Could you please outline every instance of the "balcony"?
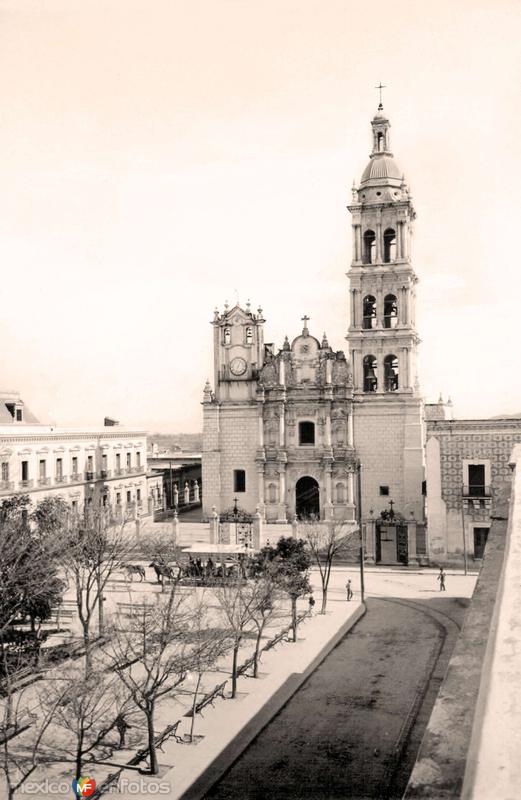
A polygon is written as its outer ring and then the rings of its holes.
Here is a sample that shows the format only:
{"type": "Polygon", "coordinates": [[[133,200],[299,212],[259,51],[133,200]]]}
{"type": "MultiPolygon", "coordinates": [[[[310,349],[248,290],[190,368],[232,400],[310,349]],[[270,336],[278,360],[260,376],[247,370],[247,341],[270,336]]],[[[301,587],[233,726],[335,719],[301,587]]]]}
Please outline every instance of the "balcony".
{"type": "Polygon", "coordinates": [[[100,478],[103,479],[103,480],[111,477],[111,471],[107,469],[102,469],[100,472],[100,478]]]}
{"type": "Polygon", "coordinates": [[[95,479],[95,475],[94,471],[88,470],[86,471],[85,472],[85,480],[88,481],[94,481],[95,479]]]}
{"type": "Polygon", "coordinates": [[[67,481],[67,477],[61,474],[55,476],[55,483],[60,484],[66,483],[67,481]]]}
{"type": "Polygon", "coordinates": [[[8,492],[13,490],[14,488],[14,482],[6,480],[2,480],[1,482],[0,480],[0,492],[8,492]]]}
{"type": "Polygon", "coordinates": [[[20,482],[20,488],[23,489],[28,489],[33,487],[33,480],[31,479],[22,479],[20,482]]]}
{"type": "Polygon", "coordinates": [[[52,483],[50,477],[45,477],[43,476],[38,478],[38,486],[48,486],[52,483]]]}
{"type": "Polygon", "coordinates": [[[83,479],[81,474],[79,473],[72,473],[69,478],[70,482],[71,483],[75,483],[82,482],[83,479]]]}
{"type": "Polygon", "coordinates": [[[492,498],[492,491],[490,486],[480,485],[464,485],[463,488],[462,494],[464,498],[492,498]]]}
{"type": "Polygon", "coordinates": [[[125,470],[120,467],[117,467],[114,471],[115,476],[121,476],[125,474],[125,470]]]}

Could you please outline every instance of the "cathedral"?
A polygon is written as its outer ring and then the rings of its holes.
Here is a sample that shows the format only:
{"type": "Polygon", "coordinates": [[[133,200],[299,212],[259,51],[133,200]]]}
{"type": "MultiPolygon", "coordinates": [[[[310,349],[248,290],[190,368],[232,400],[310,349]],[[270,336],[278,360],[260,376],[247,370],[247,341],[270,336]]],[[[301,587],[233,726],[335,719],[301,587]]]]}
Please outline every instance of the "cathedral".
{"type": "MultiPolygon", "coordinates": [[[[419,531],[423,524],[424,439],[423,408],[416,371],[416,356],[419,340],[415,325],[415,287],[418,280],[411,262],[411,235],[415,214],[409,190],[390,148],[390,123],[381,105],[371,122],[372,152],[358,186],[353,186],[349,209],[352,227],[352,260],[348,275],[350,317],[347,328],[347,351],[334,349],[326,338],[312,335],[305,315],[301,331],[291,342],[287,337],[280,348],[265,342],[263,309],[252,310],[249,304],[214,311],[214,385],[206,384],[203,399],[203,458],[204,514],[221,513],[237,505],[251,514],[257,511],[266,523],[284,523],[311,515],[324,520],[355,520],[359,503],[363,519],[384,519],[412,521],[419,531]]],[[[368,555],[383,561],[382,550],[391,539],[369,524],[368,555]]],[[[399,552],[395,529],[392,553],[399,552]]]]}

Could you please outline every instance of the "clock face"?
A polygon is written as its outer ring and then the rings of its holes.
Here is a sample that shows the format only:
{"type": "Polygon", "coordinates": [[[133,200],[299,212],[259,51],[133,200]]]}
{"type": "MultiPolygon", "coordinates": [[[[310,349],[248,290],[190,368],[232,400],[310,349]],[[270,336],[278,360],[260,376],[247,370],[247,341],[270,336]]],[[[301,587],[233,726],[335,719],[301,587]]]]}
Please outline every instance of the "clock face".
{"type": "Polygon", "coordinates": [[[241,357],[236,357],[231,360],[230,365],[230,370],[233,375],[238,376],[244,374],[247,368],[246,361],[241,357]]]}

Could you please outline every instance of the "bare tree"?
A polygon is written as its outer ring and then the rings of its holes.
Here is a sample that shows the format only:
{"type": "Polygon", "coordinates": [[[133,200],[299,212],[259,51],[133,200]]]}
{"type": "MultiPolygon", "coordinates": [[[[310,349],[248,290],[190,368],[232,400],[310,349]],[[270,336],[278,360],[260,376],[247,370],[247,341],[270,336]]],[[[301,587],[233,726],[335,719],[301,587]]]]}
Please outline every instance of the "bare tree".
{"type": "Polygon", "coordinates": [[[252,622],[256,632],[255,646],[253,658],[253,677],[258,678],[258,667],[261,641],[265,630],[268,624],[274,620],[283,616],[284,613],[280,605],[280,591],[270,576],[265,576],[258,579],[256,589],[258,601],[252,611],[252,622]]]}
{"type": "Polygon", "coordinates": [[[98,611],[98,628],[100,635],[104,633],[105,626],[103,605],[105,588],[110,577],[132,550],[132,542],[125,529],[125,522],[113,524],[106,513],[101,508],[99,512],[87,513],[84,517],[73,520],[69,528],[66,543],[62,557],[62,562],[67,573],[73,581],[78,615],[82,629],[85,652],[85,666],[87,673],[92,665],[91,647],[92,643],[92,621],[97,607],[98,611]]]}
{"type": "Polygon", "coordinates": [[[313,560],[318,568],[321,580],[322,598],[321,614],[325,614],[327,603],[327,597],[332,565],[334,560],[339,556],[349,556],[358,552],[359,545],[358,534],[355,522],[346,520],[322,522],[314,519],[303,520],[299,528],[299,531],[311,554],[313,560]]]}
{"type": "MultiPolygon", "coordinates": [[[[166,575],[172,575],[172,579],[178,580],[182,574],[183,564],[183,559],[182,552],[175,539],[173,533],[171,535],[165,532],[153,533],[146,536],[141,543],[141,549],[147,560],[165,570],[166,575]]],[[[163,579],[162,584],[162,592],[165,587],[163,579]]]]}
{"type": "Polygon", "coordinates": [[[52,725],[47,729],[46,736],[43,741],[44,751],[43,759],[49,762],[72,761],[75,766],[75,778],[79,780],[85,763],[106,763],[115,748],[105,741],[107,735],[116,725],[116,720],[128,702],[115,675],[104,671],[91,670],[86,676],[80,669],[68,670],[65,676],[46,682],[45,693],[41,698],[41,706],[51,716],[52,725]]]}
{"type": "Polygon", "coordinates": [[[135,706],[143,713],[146,719],[151,774],[158,774],[158,764],[155,741],[155,712],[158,701],[167,694],[173,694],[185,678],[190,666],[190,632],[192,614],[185,597],[176,592],[176,584],[172,584],[168,593],[157,595],[157,602],[146,601],[142,605],[131,608],[127,615],[118,617],[111,632],[110,645],[104,649],[116,673],[135,706]]]}
{"type": "Polygon", "coordinates": [[[263,581],[247,581],[238,580],[225,582],[219,587],[215,589],[215,594],[219,603],[232,644],[232,683],[231,698],[236,697],[237,683],[238,653],[242,642],[248,631],[252,629],[255,624],[254,620],[262,614],[261,607],[265,607],[267,612],[266,585],[263,581]]]}

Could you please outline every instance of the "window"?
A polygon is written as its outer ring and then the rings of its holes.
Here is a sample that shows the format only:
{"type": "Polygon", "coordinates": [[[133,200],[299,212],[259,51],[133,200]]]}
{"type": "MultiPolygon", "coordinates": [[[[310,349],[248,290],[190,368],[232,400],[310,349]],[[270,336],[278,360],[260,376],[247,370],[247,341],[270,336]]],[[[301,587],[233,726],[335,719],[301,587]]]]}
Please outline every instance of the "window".
{"type": "Polygon", "coordinates": [[[73,514],[76,514],[78,510],[78,502],[77,500],[73,500],[71,503],[71,506],[73,514]]]}
{"type": "Polygon", "coordinates": [[[18,408],[17,410],[16,408],[16,421],[22,421],[22,409],[18,408]]]}
{"type": "Polygon", "coordinates": [[[399,386],[398,374],[399,376],[398,359],[393,355],[387,355],[384,360],[384,372],[385,392],[393,392],[398,390],[399,386]]]}
{"type": "Polygon", "coordinates": [[[121,471],[121,455],[122,454],[118,453],[116,455],[116,472],[119,474],[121,471]]]}
{"type": "Polygon", "coordinates": [[[234,470],[234,492],[246,492],[246,475],[245,470],[239,469],[241,470],[234,470]]]}
{"type": "Polygon", "coordinates": [[[384,231],[383,241],[384,243],[384,259],[383,259],[385,263],[393,263],[396,259],[396,234],[394,229],[389,228],[384,231]]]}
{"type": "Polygon", "coordinates": [[[121,494],[122,493],[118,492],[116,494],[116,505],[119,506],[121,505],[121,494]]]}
{"type": "Polygon", "coordinates": [[[131,492],[129,489],[126,494],[126,498],[127,504],[130,504],[131,502],[131,492]]]}
{"type": "Polygon", "coordinates": [[[481,527],[475,527],[473,531],[474,539],[474,559],[482,559],[485,552],[485,548],[489,532],[489,528],[481,527]]]}
{"type": "Polygon", "coordinates": [[[231,343],[231,331],[228,327],[224,329],[224,344],[226,345],[231,343]]]}
{"type": "Polygon", "coordinates": [[[246,344],[252,344],[253,342],[253,331],[251,326],[247,326],[246,329],[246,344]]]}
{"type": "Polygon", "coordinates": [[[62,458],[57,458],[56,461],[56,478],[60,480],[63,476],[63,462],[62,458]]]}
{"type": "Polygon", "coordinates": [[[108,464],[108,458],[107,454],[103,454],[102,457],[102,468],[103,470],[107,470],[108,464]]]}
{"type": "Polygon", "coordinates": [[[140,451],[137,451],[136,454],[136,465],[137,467],[141,467],[141,455],[140,451]]]}
{"type": "Polygon", "coordinates": [[[107,494],[103,494],[102,499],[102,506],[105,507],[107,506],[108,499],[107,494]]]}
{"type": "Polygon", "coordinates": [[[75,455],[73,458],[72,456],[72,471],[73,475],[77,475],[78,471],[78,459],[75,455]]]}
{"type": "Polygon", "coordinates": [[[468,477],[469,495],[473,497],[482,497],[486,496],[485,469],[485,464],[468,464],[468,477]]]}
{"type": "Polygon", "coordinates": [[[398,320],[397,300],[395,295],[389,294],[384,299],[384,328],[388,329],[396,327],[398,320]]]}
{"type": "Polygon", "coordinates": [[[368,264],[375,263],[375,251],[376,239],[374,231],[370,230],[366,230],[363,236],[363,263],[368,264]]]}
{"type": "Polygon", "coordinates": [[[299,422],[299,445],[315,445],[315,423],[308,421],[299,422]]]}
{"type": "Polygon", "coordinates": [[[141,506],[141,489],[138,488],[136,491],[136,497],[138,505],[141,506]]]}
{"type": "Polygon", "coordinates": [[[384,134],[380,131],[377,135],[377,151],[379,152],[383,152],[384,150],[384,143],[385,145],[384,134]]]}
{"type": "Polygon", "coordinates": [[[369,355],[364,357],[363,362],[363,388],[364,392],[376,392],[378,384],[377,371],[377,362],[376,357],[369,355]]]}
{"type": "Polygon", "coordinates": [[[22,481],[28,481],[29,479],[29,462],[27,461],[22,461],[21,464],[22,481]]]}
{"type": "Polygon", "coordinates": [[[41,459],[40,461],[39,459],[39,471],[38,475],[40,480],[44,480],[46,477],[46,461],[45,459],[41,459]]]}
{"type": "Polygon", "coordinates": [[[128,470],[132,469],[131,468],[132,458],[132,454],[129,452],[127,452],[126,457],[126,465],[128,470]]]}
{"type": "Polygon", "coordinates": [[[377,326],[376,300],[375,297],[371,295],[366,295],[363,300],[363,329],[371,329],[377,326]]]}
{"type": "Polygon", "coordinates": [[[87,458],[87,471],[92,472],[93,470],[93,456],[91,455],[90,454],[87,458]]]}
{"type": "Polygon", "coordinates": [[[379,492],[380,496],[389,496],[389,486],[383,485],[382,484],[379,488],[379,492]]]}
{"type": "Polygon", "coordinates": [[[9,481],[9,463],[7,462],[2,462],[1,467],[1,479],[4,483],[5,482],[9,481]]]}

